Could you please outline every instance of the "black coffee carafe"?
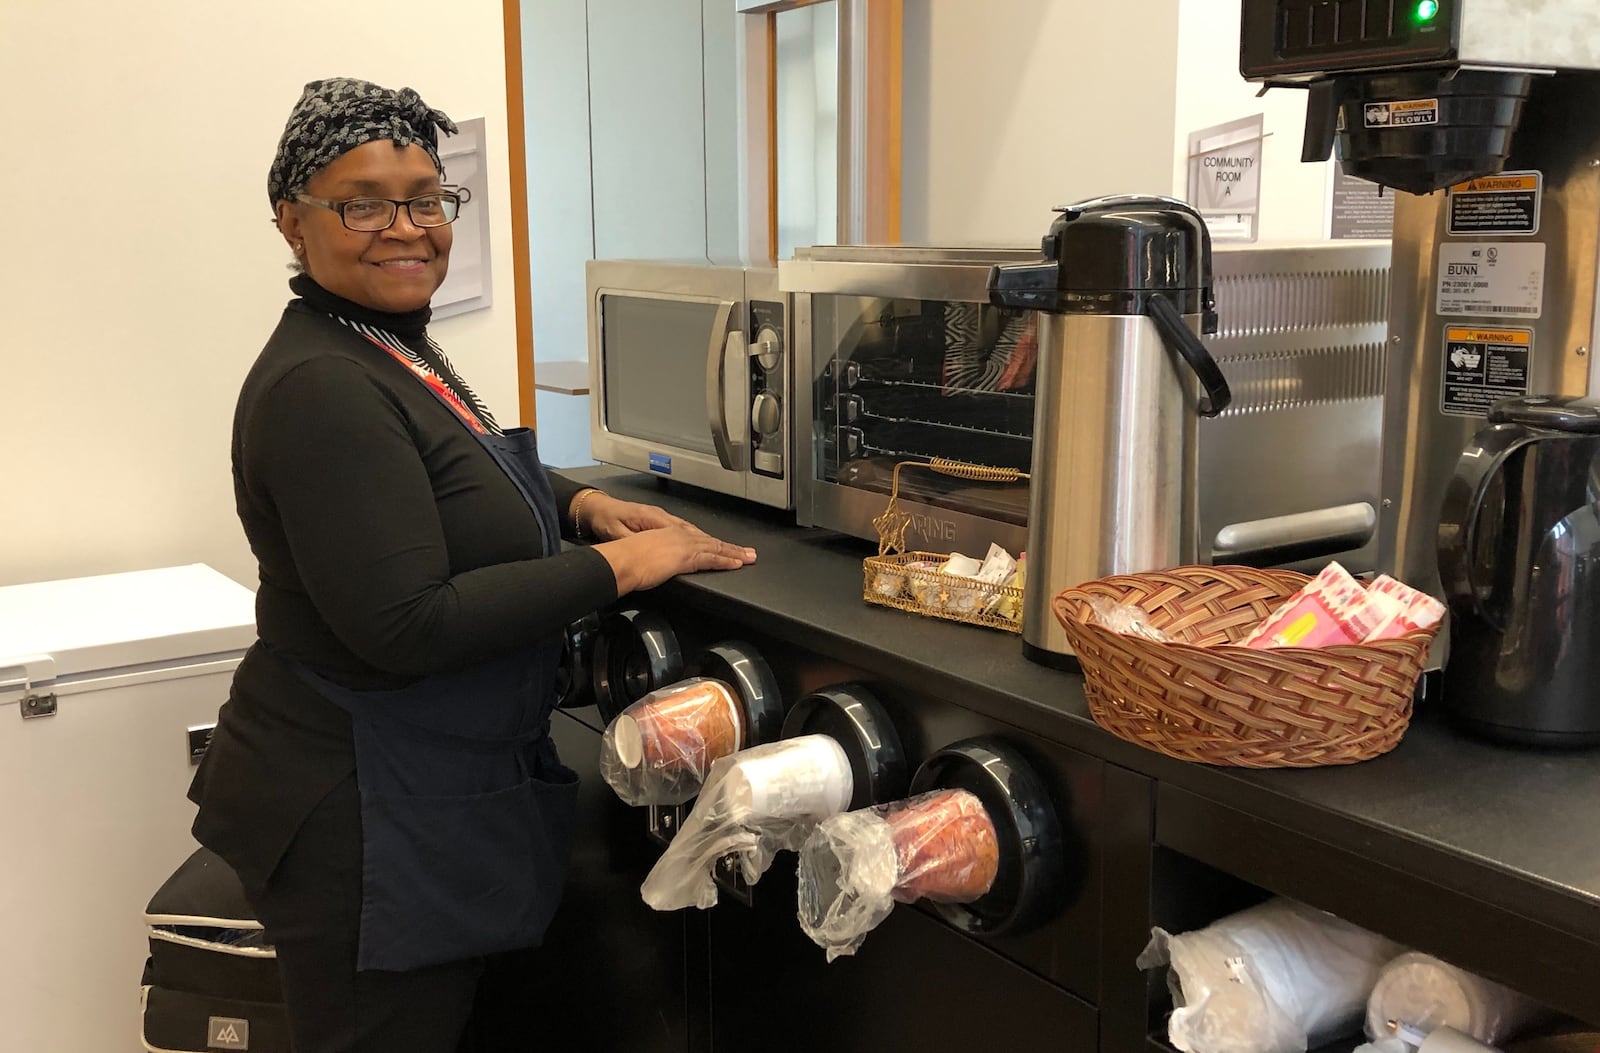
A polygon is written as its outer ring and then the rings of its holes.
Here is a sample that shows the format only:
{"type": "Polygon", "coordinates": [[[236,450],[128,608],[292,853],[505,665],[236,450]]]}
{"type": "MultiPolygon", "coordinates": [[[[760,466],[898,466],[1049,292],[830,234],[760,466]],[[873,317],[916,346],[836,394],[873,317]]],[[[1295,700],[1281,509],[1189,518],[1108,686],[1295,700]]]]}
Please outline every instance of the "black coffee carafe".
{"type": "Polygon", "coordinates": [[[1439,567],[1450,612],[1450,655],[1444,671],[1444,704],[1458,722],[1487,737],[1531,745],[1572,746],[1600,743],[1600,402],[1585,399],[1534,396],[1497,403],[1463,455],[1445,493],[1439,529],[1439,567]]]}

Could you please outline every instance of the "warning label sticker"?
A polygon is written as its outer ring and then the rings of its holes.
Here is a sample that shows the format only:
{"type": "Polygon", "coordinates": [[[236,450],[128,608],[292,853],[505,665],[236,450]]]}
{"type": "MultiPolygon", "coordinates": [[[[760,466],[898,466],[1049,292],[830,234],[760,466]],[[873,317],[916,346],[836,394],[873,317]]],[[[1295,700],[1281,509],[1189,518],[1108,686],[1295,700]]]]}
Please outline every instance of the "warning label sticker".
{"type": "Polygon", "coordinates": [[[1488,408],[1495,402],[1528,394],[1533,335],[1532,330],[1520,328],[1489,329],[1463,326],[1447,326],[1444,331],[1443,352],[1443,382],[1441,390],[1441,412],[1447,415],[1486,418],[1488,408]]]}
{"type": "Polygon", "coordinates": [[[1546,246],[1537,242],[1454,242],[1441,244],[1438,253],[1436,314],[1443,316],[1471,316],[1537,318],[1541,316],[1546,246]]]}
{"type": "Polygon", "coordinates": [[[1406,127],[1438,124],[1438,99],[1422,99],[1393,102],[1370,102],[1363,105],[1363,120],[1366,128],[1406,127]]]}
{"type": "Polygon", "coordinates": [[[1455,235],[1491,234],[1498,235],[1534,235],[1539,229],[1542,176],[1536,170],[1475,179],[1451,187],[1448,193],[1448,234],[1455,235]]]}

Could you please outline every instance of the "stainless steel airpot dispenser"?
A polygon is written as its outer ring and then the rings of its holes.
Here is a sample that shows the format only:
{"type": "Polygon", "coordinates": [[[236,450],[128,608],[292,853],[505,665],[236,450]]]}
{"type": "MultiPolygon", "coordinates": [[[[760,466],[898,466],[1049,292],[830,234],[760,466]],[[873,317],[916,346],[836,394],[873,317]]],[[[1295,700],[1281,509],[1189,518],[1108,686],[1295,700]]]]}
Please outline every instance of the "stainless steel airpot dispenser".
{"type": "Polygon", "coordinates": [[[1159,197],[1118,196],[1094,199],[1061,209],[1042,243],[1044,262],[994,267],[989,276],[990,299],[997,305],[1041,311],[1023,625],[1024,653],[1037,662],[1060,667],[1076,667],[1069,645],[1051,610],[1051,598],[1061,590],[1104,575],[1145,571],[1196,562],[1198,547],[1198,417],[1220,414],[1231,398],[1223,373],[1196,334],[1216,332],[1209,233],[1199,215],[1183,202],[1159,197]]]}

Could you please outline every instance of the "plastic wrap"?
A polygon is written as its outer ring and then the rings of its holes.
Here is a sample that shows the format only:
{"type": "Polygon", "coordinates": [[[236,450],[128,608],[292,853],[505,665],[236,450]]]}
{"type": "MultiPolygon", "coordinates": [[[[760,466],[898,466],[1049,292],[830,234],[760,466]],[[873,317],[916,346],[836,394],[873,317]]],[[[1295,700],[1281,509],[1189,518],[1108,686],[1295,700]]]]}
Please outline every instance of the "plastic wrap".
{"type": "MultiPolygon", "coordinates": [[[[873,590],[877,595],[890,599],[896,598],[904,593],[908,586],[907,569],[937,572],[940,565],[936,562],[928,560],[915,560],[902,566],[879,570],[874,579],[873,590]]],[[[914,583],[914,592],[919,602],[923,602],[924,593],[930,593],[930,588],[918,579],[914,583]]]]}
{"type": "Polygon", "coordinates": [[[778,849],[798,849],[819,822],[848,808],[854,789],[849,759],[833,737],[808,735],[755,747],[714,762],[694,808],[647,877],[641,889],[645,903],[656,910],[714,906],[718,897],[712,871],[720,858],[734,856],[747,883],[753,884],[764,874],[778,849]]]}
{"type": "Polygon", "coordinates": [[[648,694],[615,717],[603,736],[600,763],[602,777],[623,802],[636,806],[681,804],[698,795],[713,761],[739,751],[745,736],[743,709],[731,688],[719,681],[700,677],[683,680],[648,694]]]}
{"type": "MultiPolygon", "coordinates": [[[[1413,1033],[1405,1036],[1393,1036],[1358,1046],[1352,1053],[1500,1053],[1498,1048],[1481,1042],[1469,1035],[1448,1027],[1441,1027],[1425,1035],[1413,1033]]],[[[1594,1046],[1584,1046],[1581,1053],[1592,1053],[1594,1046]]]]}
{"type": "Polygon", "coordinates": [[[1425,1034],[1446,1026],[1494,1046],[1548,1015],[1543,1006],[1519,993],[1426,954],[1412,952],[1401,955],[1383,968],[1367,1003],[1366,1034],[1374,1041],[1392,1036],[1401,1025],[1425,1034]]]}
{"type": "Polygon", "coordinates": [[[1409,1045],[1397,1037],[1392,1037],[1378,1041],[1365,1043],[1354,1048],[1353,1053],[1414,1053],[1415,1047],[1409,1045]]]}
{"type": "Polygon", "coordinates": [[[1262,649],[1281,647],[1319,647],[1362,643],[1382,619],[1384,612],[1369,602],[1366,589],[1337,562],[1333,562],[1274,612],[1241,641],[1243,646],[1262,649]]]}
{"type": "Polygon", "coordinates": [[[1367,642],[1398,637],[1415,630],[1432,628],[1442,620],[1445,612],[1444,603],[1387,575],[1379,575],[1368,589],[1369,597],[1385,605],[1384,615],[1375,628],[1368,635],[1367,642]]]}
{"type": "Polygon", "coordinates": [[[1169,1021],[1169,1039],[1184,1053],[1302,1053],[1312,1045],[1358,1030],[1368,997],[1384,964],[1403,950],[1396,944],[1337,917],[1279,897],[1215,922],[1207,928],[1175,936],[1156,928],[1150,944],[1137,960],[1142,969],[1171,963],[1168,981],[1176,1007],[1169,1021]]]}
{"type": "Polygon", "coordinates": [[[1096,596],[1090,599],[1089,604],[1097,622],[1104,627],[1118,633],[1140,636],[1160,643],[1171,642],[1165,633],[1149,624],[1147,612],[1133,604],[1120,604],[1108,597],[1096,596]]]}
{"type": "Polygon", "coordinates": [[[801,928],[826,952],[828,962],[857,950],[869,932],[887,918],[895,902],[911,902],[921,898],[950,903],[969,903],[990,891],[999,868],[999,848],[992,820],[977,797],[964,790],[941,789],[888,805],[833,816],[820,823],[799,850],[798,913],[801,928]]]}

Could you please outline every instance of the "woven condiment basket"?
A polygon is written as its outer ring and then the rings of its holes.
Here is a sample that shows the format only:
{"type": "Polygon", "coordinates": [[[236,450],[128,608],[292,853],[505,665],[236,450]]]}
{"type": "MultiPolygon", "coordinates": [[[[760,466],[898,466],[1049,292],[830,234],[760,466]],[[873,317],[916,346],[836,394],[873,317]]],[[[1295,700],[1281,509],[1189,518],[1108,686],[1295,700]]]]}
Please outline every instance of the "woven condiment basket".
{"type": "Polygon", "coordinates": [[[1159,572],[1106,577],[1060,592],[1052,606],[1082,666],[1089,711],[1098,725],[1121,738],[1182,760],[1238,767],[1305,767],[1356,763],[1393,750],[1409,724],[1414,688],[1423,668],[1435,630],[1416,631],[1395,639],[1346,647],[1254,649],[1232,645],[1310,580],[1295,572],[1226,566],[1191,566],[1159,572]],[[1151,625],[1182,642],[1162,643],[1105,629],[1096,622],[1089,601],[1097,596],[1143,608],[1151,625]]]}

